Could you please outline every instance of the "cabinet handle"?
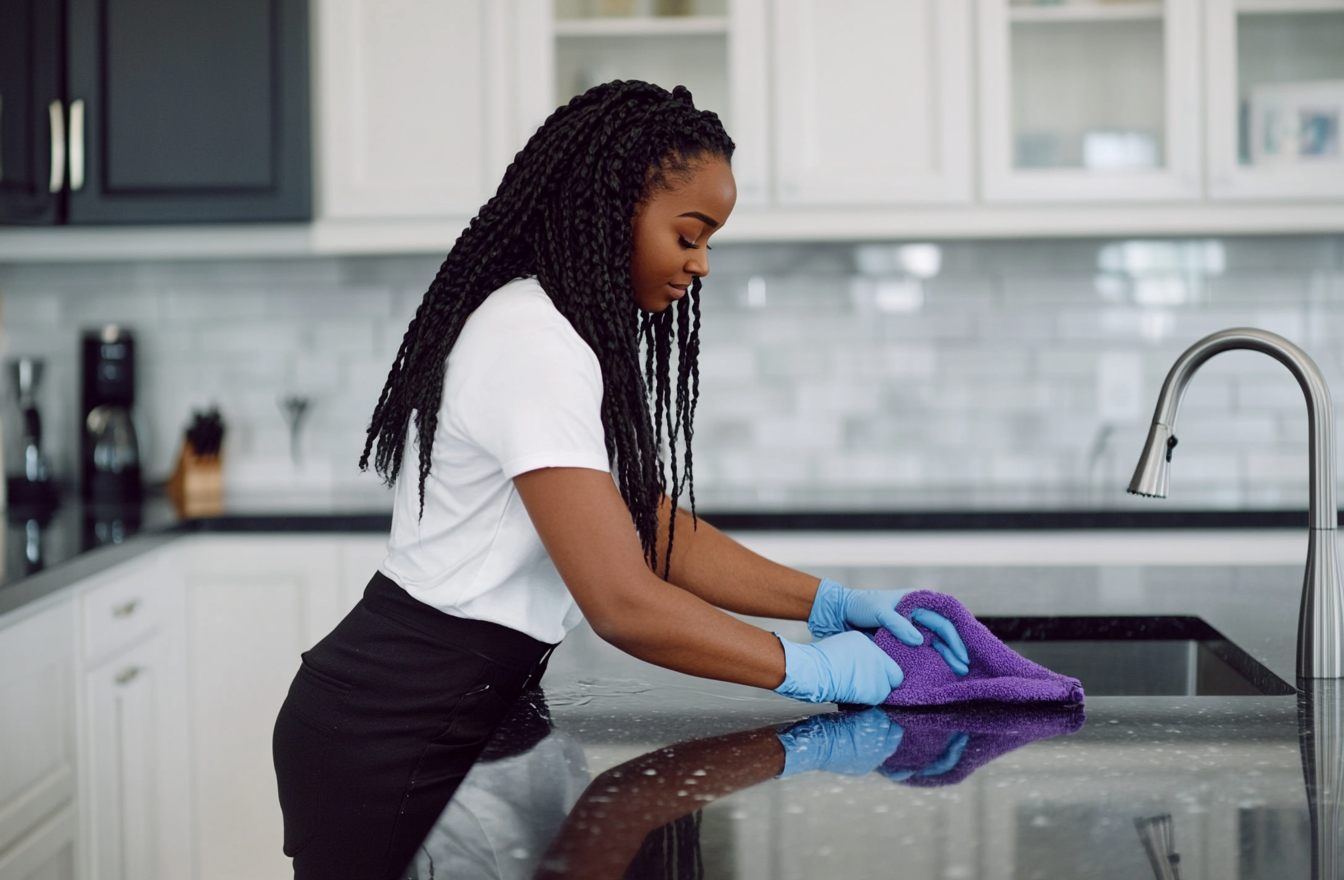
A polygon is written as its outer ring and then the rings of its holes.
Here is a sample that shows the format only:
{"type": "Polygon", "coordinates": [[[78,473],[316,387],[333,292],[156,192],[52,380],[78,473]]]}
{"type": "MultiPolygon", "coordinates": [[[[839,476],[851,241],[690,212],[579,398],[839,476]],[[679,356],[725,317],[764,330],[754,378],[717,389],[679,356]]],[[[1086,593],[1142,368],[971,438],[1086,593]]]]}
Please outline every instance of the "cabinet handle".
{"type": "Polygon", "coordinates": [[[116,675],[114,680],[117,685],[126,685],[133,681],[142,671],[140,667],[131,666],[123,670],[116,675]]]}
{"type": "Polygon", "coordinates": [[[138,599],[133,599],[112,608],[112,615],[117,618],[125,618],[130,616],[136,609],[139,603],[138,599]]]}
{"type": "Polygon", "coordinates": [[[0,93],[0,182],[3,182],[3,95],[0,93]]]}
{"type": "Polygon", "coordinates": [[[84,184],[85,170],[84,129],[84,117],[85,103],[83,99],[77,99],[70,104],[69,135],[69,151],[70,173],[69,187],[72,192],[80,190],[84,184]]]}
{"type": "Polygon", "coordinates": [[[66,158],[66,146],[64,116],[61,102],[57,100],[50,103],[48,107],[51,139],[51,163],[49,185],[49,193],[59,193],[64,187],[64,177],[66,158]]]}

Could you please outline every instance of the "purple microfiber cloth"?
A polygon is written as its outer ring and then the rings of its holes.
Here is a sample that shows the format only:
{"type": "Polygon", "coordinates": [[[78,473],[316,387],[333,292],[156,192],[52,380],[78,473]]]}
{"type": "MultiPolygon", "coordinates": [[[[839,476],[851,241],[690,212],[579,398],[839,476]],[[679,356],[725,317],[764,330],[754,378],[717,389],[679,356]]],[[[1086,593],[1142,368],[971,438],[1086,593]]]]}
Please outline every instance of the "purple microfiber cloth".
{"type": "Polygon", "coordinates": [[[905,730],[899,748],[879,767],[879,772],[907,786],[935,787],[959,783],[980,767],[1007,753],[1038,739],[1072,734],[1084,727],[1085,715],[1081,705],[1010,705],[982,702],[938,709],[910,709],[882,708],[890,719],[905,730]]]}
{"type": "Polygon", "coordinates": [[[1027,704],[1051,703],[1082,704],[1085,694],[1079,680],[1055,673],[1017,654],[996,637],[953,597],[930,591],[914,591],[901,598],[896,610],[907,618],[917,608],[924,608],[942,615],[952,622],[967,648],[970,669],[966,676],[957,676],[932,646],[932,633],[922,626],[918,627],[926,638],[920,646],[907,646],[883,627],[873,636],[875,643],[899,664],[904,673],[904,681],[884,701],[885,705],[912,707],[943,705],[973,701],[1027,704]]]}

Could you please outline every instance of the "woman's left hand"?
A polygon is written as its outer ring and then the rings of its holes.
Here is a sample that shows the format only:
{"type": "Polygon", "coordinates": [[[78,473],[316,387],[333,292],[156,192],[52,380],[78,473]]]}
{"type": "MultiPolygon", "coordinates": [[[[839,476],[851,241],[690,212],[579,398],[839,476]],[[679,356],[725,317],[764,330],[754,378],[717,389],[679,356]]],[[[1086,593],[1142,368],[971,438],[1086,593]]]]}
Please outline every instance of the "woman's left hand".
{"type": "Polygon", "coordinates": [[[963,641],[950,620],[928,609],[915,608],[909,621],[894,609],[908,590],[873,591],[848,589],[829,579],[823,579],[818,587],[807,626],[815,639],[853,629],[874,629],[884,627],[905,644],[913,646],[923,644],[923,636],[913,624],[918,623],[934,633],[933,646],[957,675],[965,675],[969,670],[969,656],[963,641]]]}

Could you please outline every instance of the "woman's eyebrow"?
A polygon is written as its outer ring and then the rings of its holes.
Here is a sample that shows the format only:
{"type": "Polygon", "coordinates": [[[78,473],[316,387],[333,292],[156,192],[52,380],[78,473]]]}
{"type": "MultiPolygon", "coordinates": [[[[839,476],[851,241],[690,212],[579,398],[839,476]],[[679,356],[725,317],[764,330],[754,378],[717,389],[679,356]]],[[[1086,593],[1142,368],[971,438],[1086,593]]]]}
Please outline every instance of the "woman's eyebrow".
{"type": "Polygon", "coordinates": [[[717,228],[719,224],[716,220],[700,212],[692,211],[677,216],[682,217],[689,217],[697,219],[709,226],[713,228],[717,228]]]}

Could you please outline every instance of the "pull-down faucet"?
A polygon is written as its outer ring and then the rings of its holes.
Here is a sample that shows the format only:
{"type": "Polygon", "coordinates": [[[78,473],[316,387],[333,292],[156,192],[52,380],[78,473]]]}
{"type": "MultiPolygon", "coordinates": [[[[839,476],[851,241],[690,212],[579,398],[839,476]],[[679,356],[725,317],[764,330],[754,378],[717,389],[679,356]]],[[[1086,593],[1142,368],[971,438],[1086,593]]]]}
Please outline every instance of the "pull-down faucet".
{"type": "Polygon", "coordinates": [[[1273,333],[1253,328],[1233,328],[1209,335],[1186,350],[1171,368],[1161,390],[1145,448],[1127,491],[1148,497],[1167,497],[1170,458],[1177,442],[1174,432],[1176,418],[1186,387],[1198,368],[1215,354],[1239,348],[1265,353],[1284,364],[1296,378],[1305,395],[1308,413],[1310,469],[1309,540],[1299,622],[1297,653],[1297,677],[1304,679],[1344,679],[1344,581],[1341,577],[1336,544],[1337,523],[1334,428],[1331,398],[1323,376],[1311,358],[1293,343],[1273,333]]]}

